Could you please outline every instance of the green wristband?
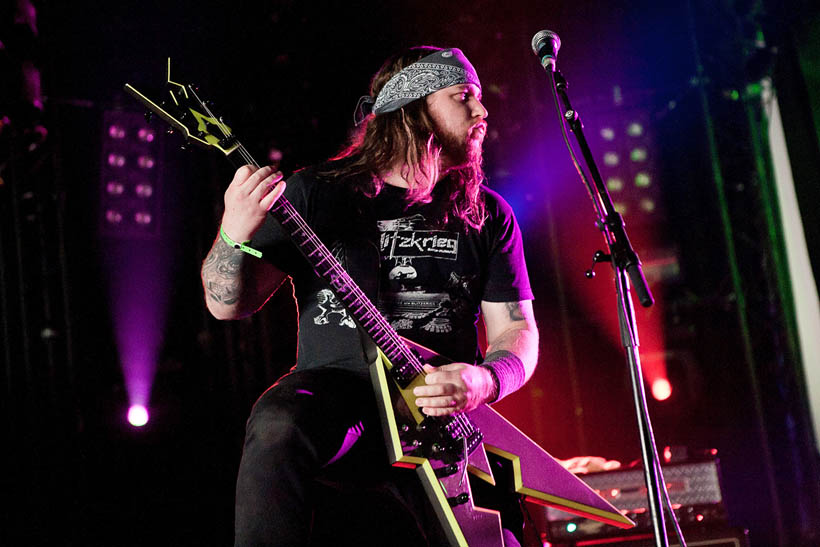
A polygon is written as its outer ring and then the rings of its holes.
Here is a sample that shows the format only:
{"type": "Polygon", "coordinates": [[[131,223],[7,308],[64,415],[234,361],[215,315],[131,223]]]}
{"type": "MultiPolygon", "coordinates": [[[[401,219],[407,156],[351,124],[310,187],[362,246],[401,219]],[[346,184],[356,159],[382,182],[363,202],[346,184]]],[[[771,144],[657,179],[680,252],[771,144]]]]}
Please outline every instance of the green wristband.
{"type": "Polygon", "coordinates": [[[233,241],[224,231],[223,227],[220,225],[220,235],[223,240],[230,246],[258,258],[262,258],[262,253],[257,250],[247,246],[248,241],[241,243],[233,241]]]}

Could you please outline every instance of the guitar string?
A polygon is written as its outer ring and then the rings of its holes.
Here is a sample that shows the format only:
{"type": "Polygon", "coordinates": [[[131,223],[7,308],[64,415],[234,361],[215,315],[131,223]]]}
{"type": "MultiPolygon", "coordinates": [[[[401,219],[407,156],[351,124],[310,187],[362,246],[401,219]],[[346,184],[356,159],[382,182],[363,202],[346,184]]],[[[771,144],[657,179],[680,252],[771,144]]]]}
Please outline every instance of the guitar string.
{"type": "MultiPolygon", "coordinates": [[[[308,236],[307,240],[316,240],[313,244],[316,250],[322,257],[322,261],[327,260],[331,266],[323,275],[327,275],[332,271],[336,276],[336,280],[341,279],[349,294],[353,295],[355,302],[365,309],[370,319],[374,321],[386,335],[387,341],[393,345],[393,354],[398,353],[410,364],[416,374],[427,375],[416,357],[401,340],[398,334],[342,267],[295,209],[289,201],[281,200],[277,209],[284,209],[289,219],[308,236]]],[[[449,417],[461,426],[461,431],[470,436],[476,429],[463,413],[449,417]]],[[[242,146],[243,155],[250,157],[242,146]]],[[[387,345],[382,340],[381,345],[387,345]]]]}
{"type": "MultiPolygon", "coordinates": [[[[281,205],[276,209],[289,208],[288,214],[310,239],[316,239],[315,248],[322,256],[323,260],[327,259],[332,266],[325,275],[332,270],[350,287],[357,301],[368,311],[370,316],[382,329],[393,344],[398,353],[402,355],[416,373],[426,377],[425,372],[417,358],[399,338],[398,334],[369,300],[332,255],[326,247],[288,201],[282,197],[281,205]]],[[[217,126],[226,139],[232,135],[220,118],[218,120],[208,106],[198,96],[192,85],[187,86],[198,103],[202,105],[209,117],[217,122],[217,126]]],[[[463,413],[450,417],[450,420],[457,422],[467,434],[463,437],[466,454],[467,435],[471,435],[476,431],[471,421],[463,413]]],[[[237,148],[243,159],[258,169],[259,165],[243,145],[237,141],[237,148]]],[[[467,457],[465,457],[465,471],[467,457]]]]}
{"type": "MultiPolygon", "coordinates": [[[[426,375],[417,358],[400,339],[398,334],[375,307],[333,256],[289,202],[283,198],[280,208],[289,207],[289,216],[305,234],[309,236],[308,239],[316,238],[316,248],[323,260],[327,259],[332,266],[325,274],[333,271],[352,289],[348,294],[353,294],[358,304],[366,310],[371,318],[378,324],[387,335],[395,350],[409,363],[416,374],[426,375]]],[[[217,122],[217,126],[225,138],[230,137],[230,133],[221,119],[216,118],[210,109],[198,96],[192,86],[188,85],[189,89],[198,103],[202,105],[209,117],[217,122]]],[[[450,417],[450,419],[459,423],[467,434],[472,434],[476,429],[463,413],[450,417]]],[[[259,165],[243,145],[237,142],[237,149],[243,159],[258,169],[259,165]]],[[[466,450],[466,439],[465,435],[464,440],[466,450]]]]}
{"type": "MultiPolygon", "coordinates": [[[[332,256],[328,258],[332,258],[331,267],[326,273],[332,271],[352,286],[351,292],[355,297],[358,303],[366,309],[372,318],[387,334],[391,341],[405,358],[409,360],[415,370],[419,374],[426,375],[424,371],[416,357],[401,341],[399,336],[392,327],[369,300],[341,266],[332,256]]],[[[288,213],[296,224],[307,233],[313,233],[305,221],[301,218],[290,203],[285,200],[281,207],[288,209],[288,213]]],[[[458,414],[449,418],[457,422],[468,435],[474,432],[474,427],[464,414],[458,414]]],[[[320,253],[329,255],[329,250],[317,239],[316,245],[320,253]]]]}
{"type": "MultiPolygon", "coordinates": [[[[416,373],[424,373],[419,363],[415,357],[409,350],[401,351],[404,345],[400,342],[399,337],[361,290],[352,280],[347,273],[338,263],[319,239],[288,201],[284,200],[282,207],[289,206],[288,215],[307,236],[307,240],[316,239],[316,249],[322,257],[321,261],[328,260],[332,267],[324,275],[332,271],[345,282],[346,286],[354,288],[348,294],[352,293],[360,306],[365,308],[368,313],[388,336],[389,340],[410,363],[416,373]]],[[[198,96],[192,86],[188,85],[189,89],[197,101],[211,118],[217,121],[217,126],[225,138],[232,136],[222,120],[216,118],[208,106],[198,96]]],[[[242,158],[258,169],[259,165],[241,143],[237,143],[237,148],[242,158]]]]}

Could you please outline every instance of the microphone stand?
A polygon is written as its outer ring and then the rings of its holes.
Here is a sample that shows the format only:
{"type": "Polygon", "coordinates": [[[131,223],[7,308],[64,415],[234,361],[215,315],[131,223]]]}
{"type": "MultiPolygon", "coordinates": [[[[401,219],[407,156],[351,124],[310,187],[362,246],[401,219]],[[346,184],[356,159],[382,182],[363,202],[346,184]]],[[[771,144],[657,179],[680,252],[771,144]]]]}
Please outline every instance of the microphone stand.
{"type": "MultiPolygon", "coordinates": [[[[568,83],[559,71],[554,71],[554,57],[547,62],[542,59],[542,64],[550,77],[555,105],[560,115],[559,95],[563,108],[561,128],[574,164],[592,199],[596,220],[596,225],[602,232],[609,250],[608,254],[599,250],[593,255],[593,268],[597,262],[610,262],[614,270],[618,317],[622,342],[625,348],[630,375],[639,432],[644,474],[647,489],[650,517],[652,522],[656,547],[668,547],[669,541],[666,532],[662,501],[662,492],[681,544],[685,546],[666,490],[648,411],[646,396],[642,380],[638,334],[630,290],[630,280],[643,307],[650,307],[654,301],[642,271],[640,261],[629,241],[622,216],[616,211],[585,138],[579,114],[571,105],[567,92],[568,83]],[[591,183],[578,163],[567,135],[564,121],[568,124],[577,141],[592,179],[591,183]]],[[[592,268],[585,273],[589,279],[595,275],[592,268]]]]}

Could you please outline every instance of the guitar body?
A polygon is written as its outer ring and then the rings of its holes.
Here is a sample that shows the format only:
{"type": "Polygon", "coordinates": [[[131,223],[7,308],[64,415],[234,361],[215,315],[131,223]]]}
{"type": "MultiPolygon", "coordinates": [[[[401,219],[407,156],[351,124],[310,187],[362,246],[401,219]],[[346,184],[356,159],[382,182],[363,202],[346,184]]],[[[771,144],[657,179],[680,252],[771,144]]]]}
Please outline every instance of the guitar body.
{"type": "MultiPolygon", "coordinates": [[[[384,435],[391,465],[414,470],[432,504],[442,530],[451,546],[470,547],[500,547],[504,545],[499,511],[475,505],[467,473],[495,486],[495,479],[488,457],[488,453],[509,464],[512,474],[513,492],[534,503],[551,506],[623,528],[632,527],[632,523],[513,425],[486,404],[466,414],[483,436],[482,442],[470,454],[457,444],[447,447],[446,432],[442,435],[436,424],[438,420],[424,416],[414,405],[413,387],[424,382],[422,377],[403,388],[390,377],[391,364],[385,353],[379,352],[379,359],[370,366],[371,377],[377,397],[384,435]]],[[[430,350],[405,339],[405,343],[426,362],[439,365],[443,360],[430,350]]]]}
{"type": "MultiPolygon", "coordinates": [[[[512,495],[519,495],[532,502],[547,505],[626,529],[635,525],[489,406],[483,406],[469,413],[439,418],[426,418],[415,405],[414,387],[425,383],[424,363],[441,364],[443,360],[432,352],[399,336],[291,204],[282,196],[272,206],[270,213],[290,236],[316,274],[325,281],[359,327],[376,344],[378,357],[369,369],[377,396],[385,440],[392,466],[412,469],[417,474],[435,512],[442,532],[450,546],[471,547],[501,547],[503,542],[499,512],[475,505],[468,473],[494,486],[495,481],[488,457],[507,462],[512,474],[512,495]]],[[[151,111],[180,131],[189,142],[220,151],[238,164],[258,165],[225,125],[198,96],[193,86],[171,81],[169,58],[164,99],[156,102],[129,84],[124,88],[151,111]]]]}

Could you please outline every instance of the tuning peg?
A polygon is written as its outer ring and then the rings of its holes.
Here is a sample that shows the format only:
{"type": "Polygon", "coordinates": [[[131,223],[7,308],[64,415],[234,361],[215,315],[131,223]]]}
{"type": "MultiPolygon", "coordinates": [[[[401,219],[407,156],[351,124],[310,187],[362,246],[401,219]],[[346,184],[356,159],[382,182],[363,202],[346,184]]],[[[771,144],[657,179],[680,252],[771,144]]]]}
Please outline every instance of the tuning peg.
{"type": "Polygon", "coordinates": [[[146,123],[151,124],[153,120],[154,114],[150,111],[146,111],[144,114],[144,118],[146,122],[146,123]]]}

